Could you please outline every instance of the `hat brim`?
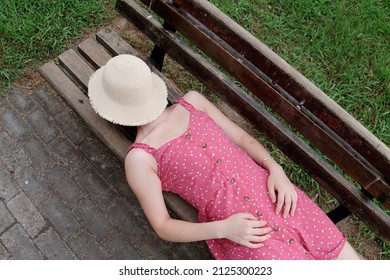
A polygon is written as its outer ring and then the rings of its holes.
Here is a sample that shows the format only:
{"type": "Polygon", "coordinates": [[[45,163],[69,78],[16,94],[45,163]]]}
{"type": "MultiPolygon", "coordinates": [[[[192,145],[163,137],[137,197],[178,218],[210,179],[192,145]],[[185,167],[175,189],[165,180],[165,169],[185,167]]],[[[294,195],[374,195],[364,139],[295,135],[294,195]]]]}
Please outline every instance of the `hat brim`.
{"type": "Polygon", "coordinates": [[[111,99],[104,89],[103,82],[103,67],[95,72],[90,78],[88,88],[88,94],[91,105],[98,114],[105,119],[116,124],[127,126],[140,126],[151,122],[159,117],[167,106],[167,96],[168,94],[166,86],[163,80],[154,73],[152,73],[153,91],[153,98],[148,102],[140,106],[132,106],[123,102],[124,103],[119,103],[111,99]]]}

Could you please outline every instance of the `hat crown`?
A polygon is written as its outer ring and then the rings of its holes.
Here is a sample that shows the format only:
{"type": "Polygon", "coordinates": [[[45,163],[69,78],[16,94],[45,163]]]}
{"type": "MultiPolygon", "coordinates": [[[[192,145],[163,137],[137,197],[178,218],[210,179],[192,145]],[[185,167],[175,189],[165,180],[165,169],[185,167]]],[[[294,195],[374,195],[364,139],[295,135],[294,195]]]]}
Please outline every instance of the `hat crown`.
{"type": "Polygon", "coordinates": [[[142,60],[132,55],[124,54],[112,58],[103,66],[92,74],[89,80],[88,87],[88,94],[91,105],[95,112],[105,119],[114,123],[122,125],[137,126],[146,124],[158,118],[166,107],[168,91],[163,79],[151,71],[146,63],[142,60]]]}
{"type": "Polygon", "coordinates": [[[115,102],[128,104],[130,106],[138,106],[149,102],[153,97],[153,83],[149,67],[140,59],[134,56],[128,55],[118,55],[110,60],[106,65],[104,69],[102,82],[105,90],[115,102]]]}

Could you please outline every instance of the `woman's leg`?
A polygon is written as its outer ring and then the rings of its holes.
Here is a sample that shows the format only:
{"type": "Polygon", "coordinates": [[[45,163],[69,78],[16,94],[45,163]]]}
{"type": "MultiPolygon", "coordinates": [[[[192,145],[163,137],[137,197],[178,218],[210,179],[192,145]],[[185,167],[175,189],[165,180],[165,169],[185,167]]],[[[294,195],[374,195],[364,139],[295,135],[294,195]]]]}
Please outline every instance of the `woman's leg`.
{"type": "Polygon", "coordinates": [[[362,259],[358,254],[348,242],[349,241],[346,241],[344,246],[340,253],[336,259],[339,260],[360,260],[362,259]]]}

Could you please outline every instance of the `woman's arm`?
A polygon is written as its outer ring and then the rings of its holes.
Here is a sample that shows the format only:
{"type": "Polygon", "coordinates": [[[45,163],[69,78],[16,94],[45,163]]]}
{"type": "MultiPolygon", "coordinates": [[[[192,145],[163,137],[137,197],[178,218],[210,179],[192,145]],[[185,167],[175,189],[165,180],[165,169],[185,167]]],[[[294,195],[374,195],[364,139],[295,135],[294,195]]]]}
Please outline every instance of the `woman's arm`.
{"type": "Polygon", "coordinates": [[[136,195],[149,221],[156,232],[162,239],[174,242],[188,242],[220,238],[227,238],[239,244],[252,248],[257,248],[263,245],[260,243],[269,238],[269,233],[271,229],[265,226],[266,222],[260,221],[252,215],[242,213],[233,215],[225,220],[206,223],[193,223],[180,220],[172,219],[169,214],[165,205],[161,188],[161,182],[156,173],[156,166],[154,158],[142,150],[133,149],[128,154],[125,161],[125,166],[126,176],[129,184],[136,195]]]}
{"type": "Polygon", "coordinates": [[[283,217],[286,218],[289,214],[293,216],[295,212],[298,197],[293,185],[285,174],[281,166],[274,160],[270,156],[267,150],[254,138],[228,118],[201,94],[192,90],[191,92],[187,93],[184,98],[199,109],[204,111],[217,123],[233,142],[247,152],[247,153],[256,163],[265,168],[270,172],[268,180],[268,189],[270,197],[273,203],[277,203],[276,208],[276,213],[279,214],[284,206],[283,217]]]}

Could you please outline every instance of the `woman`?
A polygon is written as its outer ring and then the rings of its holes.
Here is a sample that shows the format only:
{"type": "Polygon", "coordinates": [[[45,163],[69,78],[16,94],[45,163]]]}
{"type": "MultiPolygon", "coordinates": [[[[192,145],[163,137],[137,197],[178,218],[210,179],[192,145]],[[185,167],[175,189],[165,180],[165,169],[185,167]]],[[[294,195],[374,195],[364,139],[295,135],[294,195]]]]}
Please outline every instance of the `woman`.
{"type": "Polygon", "coordinates": [[[113,58],[90,78],[89,93],[92,106],[105,119],[122,125],[137,126],[137,135],[134,144],[130,146],[125,162],[126,177],[153,228],[162,239],[175,242],[188,242],[205,240],[216,259],[360,259],[357,254],[347,241],[345,237],[320,209],[301,191],[290,182],[280,165],[275,162],[264,147],[220,112],[216,107],[200,94],[194,91],[188,93],[171,106],[167,107],[167,90],[165,84],[157,75],[153,74],[143,61],[131,55],[120,55],[113,58]],[[162,191],[171,191],[179,194],[199,211],[199,223],[192,223],[171,218],[164,203],[162,191]]]}

